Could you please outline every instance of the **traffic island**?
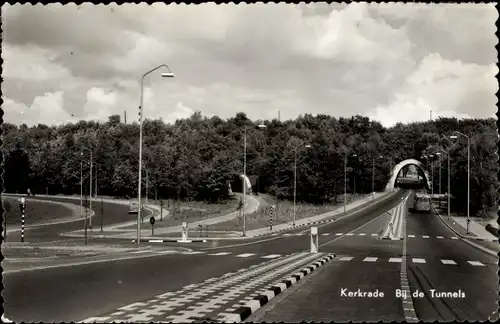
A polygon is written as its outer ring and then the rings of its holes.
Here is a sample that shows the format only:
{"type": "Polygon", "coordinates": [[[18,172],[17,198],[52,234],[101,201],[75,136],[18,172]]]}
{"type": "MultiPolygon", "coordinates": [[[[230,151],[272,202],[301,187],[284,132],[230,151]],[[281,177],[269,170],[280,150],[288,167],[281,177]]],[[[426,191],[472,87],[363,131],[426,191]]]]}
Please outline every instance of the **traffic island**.
{"type": "Polygon", "coordinates": [[[241,322],[248,318],[252,314],[261,308],[278,295],[295,284],[303,278],[311,273],[321,266],[325,265],[328,262],[335,258],[335,254],[330,254],[303,268],[291,276],[283,280],[279,283],[268,288],[262,293],[251,300],[245,305],[238,308],[230,313],[222,313],[217,316],[217,320],[221,322],[241,322]]]}

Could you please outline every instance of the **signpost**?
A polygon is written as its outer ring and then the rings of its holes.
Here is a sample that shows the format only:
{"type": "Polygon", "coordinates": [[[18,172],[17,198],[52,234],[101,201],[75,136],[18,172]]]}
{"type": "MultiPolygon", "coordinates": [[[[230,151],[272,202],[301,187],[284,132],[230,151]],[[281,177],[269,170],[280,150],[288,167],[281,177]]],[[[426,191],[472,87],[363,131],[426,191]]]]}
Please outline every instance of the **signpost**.
{"type": "Polygon", "coordinates": [[[155,218],[152,216],[151,215],[150,222],[152,226],[152,236],[154,236],[154,230],[155,218]]]}
{"type": "Polygon", "coordinates": [[[163,205],[163,200],[160,200],[160,221],[162,221],[162,217],[163,205]]]}
{"type": "Polygon", "coordinates": [[[103,199],[101,196],[101,217],[100,221],[101,220],[100,224],[101,232],[103,232],[103,199]]]}
{"type": "Polygon", "coordinates": [[[25,218],[25,206],[26,208],[25,198],[23,197],[21,198],[20,199],[20,203],[19,205],[21,213],[21,242],[24,242],[24,236],[25,218]]]}
{"type": "Polygon", "coordinates": [[[6,243],[7,239],[7,214],[10,212],[11,208],[11,204],[9,202],[5,202],[4,205],[5,214],[4,215],[4,240],[6,243]]]}

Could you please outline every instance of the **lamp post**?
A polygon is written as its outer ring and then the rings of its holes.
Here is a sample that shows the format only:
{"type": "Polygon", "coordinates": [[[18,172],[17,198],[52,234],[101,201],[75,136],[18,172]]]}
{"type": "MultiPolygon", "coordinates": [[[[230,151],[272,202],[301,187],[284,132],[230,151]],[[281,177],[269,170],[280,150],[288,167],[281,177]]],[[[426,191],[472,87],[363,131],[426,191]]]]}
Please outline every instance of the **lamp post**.
{"type": "Polygon", "coordinates": [[[462,133],[454,130],[453,134],[458,134],[450,136],[451,139],[457,139],[459,135],[464,137],[467,138],[468,145],[467,150],[467,156],[468,164],[467,171],[468,175],[467,186],[468,187],[467,194],[467,234],[469,234],[470,213],[470,137],[465,134],[462,133]]]}
{"type": "MultiPolygon", "coordinates": [[[[303,145],[303,143],[300,143],[294,147],[294,193],[293,212],[293,226],[295,226],[296,214],[296,189],[297,169],[297,153],[298,147],[303,145]]],[[[305,144],[304,147],[307,148],[311,148],[311,145],[307,144],[305,144]]]]}
{"type": "Polygon", "coordinates": [[[139,107],[139,124],[140,128],[139,137],[139,152],[138,187],[138,205],[137,228],[137,246],[141,245],[140,244],[140,238],[141,216],[141,211],[142,207],[141,202],[141,193],[142,171],[142,139],[143,117],[143,112],[144,90],[144,80],[146,76],[155,71],[163,67],[164,67],[169,71],[166,73],[161,73],[162,77],[167,78],[172,78],[176,76],[171,72],[169,67],[165,64],[162,64],[150,70],[143,74],[141,78],[140,106],[139,107]]]}
{"type": "Polygon", "coordinates": [[[435,153],[438,155],[445,154],[447,155],[448,169],[447,189],[448,210],[448,217],[450,217],[450,192],[451,194],[450,185],[450,171],[451,173],[450,164],[450,157],[449,153],[441,149],[439,149],[439,152],[435,153]]]}
{"type": "MultiPolygon", "coordinates": [[[[348,154],[346,152],[344,155],[344,215],[346,212],[346,208],[347,202],[346,204],[347,188],[347,158],[348,154]]],[[[353,153],[352,156],[355,157],[357,156],[356,153],[353,153]]]]}
{"type": "Polygon", "coordinates": [[[434,192],[434,176],[433,159],[431,159],[435,156],[432,154],[429,155],[430,160],[431,170],[431,184],[432,184],[431,189],[431,193],[433,196],[434,192]]]}
{"type": "MultiPolygon", "coordinates": [[[[246,165],[247,143],[247,130],[248,128],[246,124],[244,127],[244,170],[242,182],[243,184],[243,202],[242,211],[243,227],[242,236],[246,236],[246,216],[245,212],[246,202],[246,178],[247,180],[246,171],[246,165]]],[[[266,128],[266,125],[262,124],[257,125],[258,128],[266,128]]]]}
{"type": "Polygon", "coordinates": [[[80,169],[80,187],[81,191],[80,200],[80,214],[82,218],[83,216],[83,161],[81,158],[80,169]]]}
{"type": "MultiPolygon", "coordinates": [[[[92,210],[92,177],[93,159],[92,152],[89,148],[85,147],[83,147],[81,153],[82,158],[83,156],[83,150],[88,150],[90,154],[90,171],[89,190],[89,212],[93,211],[92,210]]],[[[89,221],[89,228],[92,228],[92,216],[90,216],[89,221]]]]}

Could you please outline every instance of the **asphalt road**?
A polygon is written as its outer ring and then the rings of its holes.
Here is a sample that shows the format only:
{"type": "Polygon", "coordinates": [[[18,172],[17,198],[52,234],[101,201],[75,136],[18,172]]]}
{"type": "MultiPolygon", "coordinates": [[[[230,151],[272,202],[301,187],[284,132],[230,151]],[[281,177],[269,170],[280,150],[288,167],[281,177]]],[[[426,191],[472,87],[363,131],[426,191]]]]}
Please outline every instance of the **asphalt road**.
{"type": "Polygon", "coordinates": [[[415,238],[408,238],[407,245],[408,257],[425,258],[428,262],[424,264],[408,263],[408,271],[411,291],[416,289],[428,291],[432,288],[441,291],[451,292],[460,290],[466,293],[466,298],[423,298],[414,300],[414,306],[419,319],[426,321],[449,321],[454,320],[485,321],[498,307],[498,265],[498,258],[479,250],[460,240],[448,239],[455,236],[442,222],[435,214],[417,214],[409,212],[407,219],[407,235],[415,235],[415,238]],[[445,265],[440,260],[453,260],[457,265],[445,265]],[[468,261],[480,261],[485,266],[473,266],[468,261]],[[429,236],[428,240],[421,237],[425,235],[429,236]]]}
{"type": "Polygon", "coordinates": [[[249,258],[237,258],[226,256],[219,257],[218,262],[214,262],[214,257],[203,255],[183,255],[177,254],[83,265],[4,274],[3,283],[5,287],[3,293],[5,313],[6,317],[16,322],[62,322],[79,321],[89,317],[111,312],[117,308],[149,298],[155,295],[178,289],[183,286],[240,269],[265,261],[259,257],[249,258]]]}
{"type": "MultiPolygon", "coordinates": [[[[102,224],[105,226],[130,221],[136,219],[137,215],[128,213],[128,206],[124,205],[107,202],[102,202],[99,200],[93,202],[92,208],[96,214],[92,219],[92,225],[94,233],[98,234],[100,227],[102,214],[102,224]]],[[[59,236],[60,233],[83,229],[84,227],[84,217],[71,222],[48,225],[32,228],[25,228],[25,242],[31,243],[52,241],[57,240],[74,240],[74,237],[59,236]]],[[[62,197],[42,197],[36,196],[34,199],[41,200],[69,203],[79,206],[81,201],[62,197]]],[[[17,232],[8,233],[8,242],[20,242],[21,233],[18,230],[17,232]]],[[[151,211],[143,209],[146,223],[151,211]]],[[[26,225],[29,225],[29,219],[26,219],[26,225]]],[[[55,206],[52,204],[47,204],[47,206],[55,206]]]]}
{"type": "MultiPolygon", "coordinates": [[[[166,255],[102,263],[5,274],[4,279],[5,288],[4,293],[6,314],[8,318],[18,321],[62,321],[79,320],[111,311],[116,308],[148,298],[156,294],[177,289],[183,285],[199,282],[207,278],[216,276],[262,262],[258,255],[276,253],[282,255],[303,251],[309,248],[309,237],[305,235],[283,237],[270,241],[229,248],[223,247],[224,251],[243,253],[247,252],[256,253],[255,257],[241,258],[235,257],[234,254],[214,256],[204,255],[166,255]]],[[[377,205],[355,213],[330,225],[321,227],[320,232],[339,230],[345,232],[353,230],[390,208],[399,201],[401,193],[377,205]]],[[[319,242],[331,251],[335,251],[335,245],[331,237],[321,236],[319,242]]],[[[57,198],[67,202],[64,198],[57,198]]]]}
{"type": "MultiPolygon", "coordinates": [[[[378,240],[367,235],[359,236],[363,232],[367,234],[376,230],[384,221],[382,217],[355,231],[358,235],[343,237],[334,242],[325,249],[339,252],[337,257],[312,276],[269,304],[250,317],[248,321],[284,322],[313,321],[405,321],[402,300],[396,296],[396,289],[401,289],[401,260],[404,241],[394,241],[378,240]],[[342,295],[342,290],[373,292],[377,290],[385,293],[384,298],[349,298],[342,295]]],[[[413,305],[417,318],[424,321],[451,321],[455,320],[484,321],[497,309],[498,275],[497,258],[478,250],[459,240],[450,239],[455,235],[434,215],[407,213],[407,235],[414,235],[406,239],[407,255],[407,275],[411,292],[418,290],[424,293],[424,298],[413,298],[413,305]],[[438,291],[451,292],[462,291],[466,293],[466,298],[432,298],[430,288],[438,291]],[[471,265],[468,261],[479,262],[485,266],[471,265]],[[448,264],[450,260],[457,264],[448,264]],[[430,238],[423,238],[424,234],[430,238]]],[[[413,201],[411,196],[408,205],[413,201]]]]}

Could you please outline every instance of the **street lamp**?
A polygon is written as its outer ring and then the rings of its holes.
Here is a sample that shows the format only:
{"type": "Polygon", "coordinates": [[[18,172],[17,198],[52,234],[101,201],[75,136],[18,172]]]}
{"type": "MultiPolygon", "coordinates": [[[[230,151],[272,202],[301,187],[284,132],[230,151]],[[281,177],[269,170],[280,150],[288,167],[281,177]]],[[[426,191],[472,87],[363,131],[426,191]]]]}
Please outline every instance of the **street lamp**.
{"type": "Polygon", "coordinates": [[[453,134],[458,134],[456,135],[451,135],[450,138],[453,139],[457,139],[459,135],[464,137],[467,138],[468,144],[467,152],[468,160],[468,172],[467,170],[468,176],[468,180],[467,205],[467,234],[469,234],[470,213],[470,137],[465,134],[462,133],[454,130],[453,134]]]}
{"type": "Polygon", "coordinates": [[[434,187],[434,174],[433,163],[433,159],[431,159],[435,156],[432,154],[429,155],[430,160],[431,170],[431,192],[432,196],[434,193],[434,189],[433,191],[434,187]]]}
{"type": "MultiPolygon", "coordinates": [[[[242,236],[246,236],[246,217],[245,213],[246,201],[246,178],[247,180],[246,173],[246,164],[247,144],[247,125],[245,125],[244,128],[244,165],[243,182],[242,180],[243,186],[243,204],[242,211],[243,227],[242,236]]],[[[266,125],[262,124],[257,125],[257,127],[263,129],[261,128],[266,128],[266,125]]]]}
{"type": "MultiPolygon", "coordinates": [[[[375,158],[376,157],[372,156],[372,201],[374,198],[374,185],[375,169],[375,158]]],[[[383,158],[384,157],[380,155],[380,156],[377,157],[377,159],[383,158]]]]}
{"type": "Polygon", "coordinates": [[[166,78],[172,78],[176,76],[171,72],[169,67],[165,64],[161,64],[153,69],[148,71],[142,75],[141,80],[140,104],[139,111],[140,120],[139,127],[140,125],[139,144],[139,168],[138,172],[139,176],[138,183],[138,205],[137,228],[137,246],[141,245],[140,244],[140,238],[141,216],[141,211],[142,207],[141,202],[141,193],[142,171],[142,139],[143,117],[143,112],[144,90],[144,80],[146,76],[155,71],[163,67],[167,68],[168,72],[160,74],[166,78]]]}
{"type": "MultiPolygon", "coordinates": [[[[347,153],[345,153],[344,156],[344,215],[346,212],[346,205],[347,187],[347,153]]],[[[356,153],[353,153],[352,156],[355,157],[357,156],[356,153]]]]}
{"type": "MultiPolygon", "coordinates": [[[[295,226],[296,214],[296,188],[297,168],[297,153],[298,147],[303,145],[303,143],[300,143],[294,147],[294,193],[293,212],[293,226],[295,226]]],[[[307,148],[311,148],[311,145],[309,144],[305,144],[304,147],[307,148]]]]}
{"type": "MultiPolygon", "coordinates": [[[[89,148],[85,147],[83,147],[81,153],[81,157],[83,157],[83,150],[88,150],[90,154],[90,171],[89,190],[89,212],[92,212],[92,177],[93,159],[92,152],[89,148]]],[[[92,217],[90,217],[89,220],[89,227],[92,228],[92,217]]]]}
{"type": "Polygon", "coordinates": [[[448,182],[447,186],[448,212],[448,217],[450,217],[450,192],[451,194],[450,185],[450,170],[451,172],[450,165],[450,154],[447,152],[441,149],[439,149],[439,152],[435,153],[438,155],[445,154],[447,155],[448,165],[448,182]]]}

